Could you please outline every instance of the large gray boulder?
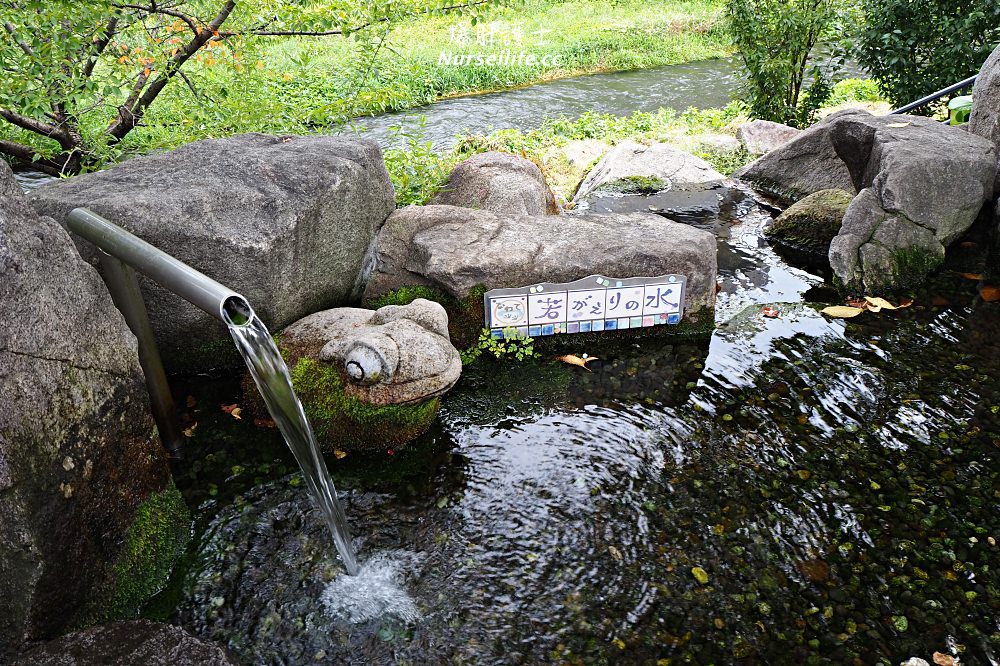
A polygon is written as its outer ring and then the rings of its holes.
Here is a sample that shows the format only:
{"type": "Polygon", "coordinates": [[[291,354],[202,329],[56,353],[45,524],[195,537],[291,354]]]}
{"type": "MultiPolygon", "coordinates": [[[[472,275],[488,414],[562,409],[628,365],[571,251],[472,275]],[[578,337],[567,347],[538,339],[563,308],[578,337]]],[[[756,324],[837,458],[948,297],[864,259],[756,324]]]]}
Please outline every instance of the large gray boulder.
{"type": "Polygon", "coordinates": [[[440,304],[419,298],[406,305],[389,305],[375,311],[361,308],[337,308],[316,313],[294,323],[279,334],[281,351],[291,369],[293,383],[321,443],[330,449],[371,449],[399,448],[425,431],[436,415],[440,397],[458,381],[462,368],[461,356],[450,341],[447,313],[440,304]]]}
{"type": "Polygon", "coordinates": [[[183,501],[171,486],[166,458],[155,432],[135,341],[96,271],[81,259],[66,232],[51,219],[38,216],[23,197],[8,166],[0,165],[0,498],[0,662],[27,641],[50,638],[91,617],[92,612],[132,612],[168,575],[174,529],[186,528],[183,501]],[[135,520],[140,509],[152,523],[135,520]],[[163,531],[153,535],[142,531],[155,526],[163,531]]]}
{"type": "Polygon", "coordinates": [[[740,126],[737,130],[736,136],[748,152],[754,155],[762,155],[785,145],[799,136],[801,130],[782,124],[760,119],[756,119],[740,126]]]}
{"type": "Polygon", "coordinates": [[[1000,47],[997,47],[985,62],[977,77],[973,92],[973,106],[969,121],[969,131],[992,141],[1000,146],[1000,47]]]}
{"type": "Polygon", "coordinates": [[[858,195],[851,203],[838,236],[830,246],[829,261],[839,279],[848,290],[881,291],[918,282],[941,261],[946,247],[969,228],[986,202],[992,197],[997,170],[997,149],[993,142],[971,133],[923,117],[875,116],[861,110],[848,110],[831,115],[782,148],[775,150],[738,172],[737,176],[770,194],[791,202],[823,189],[837,188],[858,195]]]}
{"type": "Polygon", "coordinates": [[[560,211],[554,197],[537,165],[526,158],[494,151],[478,154],[460,163],[451,173],[448,181],[430,203],[441,205],[452,205],[485,210],[500,215],[533,215],[556,214],[560,211]]]}
{"type": "Polygon", "coordinates": [[[11,666],[238,666],[238,662],[221,647],[193,636],[180,627],[143,620],[112,623],[76,632],[52,641],[17,658],[11,666]]]}
{"type": "Polygon", "coordinates": [[[665,189],[689,191],[699,191],[717,187],[725,180],[725,176],[715,170],[704,160],[665,143],[642,144],[628,139],[619,143],[598,162],[579,186],[573,201],[581,201],[594,192],[651,192],[665,189]]]}
{"type": "MultiPolygon", "coordinates": [[[[37,211],[63,222],[72,209],[83,205],[247,297],[260,317],[276,330],[312,312],[351,301],[359,294],[365,257],[376,230],[394,208],[393,189],[378,146],[371,140],[330,136],[286,137],[249,134],[225,139],[198,141],[173,151],[129,160],[111,169],[43,186],[30,196],[37,211]]],[[[144,278],[141,283],[167,370],[202,370],[224,362],[240,364],[224,328],[209,316],[144,278]]],[[[90,261],[95,257],[94,248],[79,240],[81,252],[90,261]]]]}
{"type": "Polygon", "coordinates": [[[436,288],[457,299],[466,299],[476,287],[494,288],[523,286],[543,282],[570,282],[596,273],[612,277],[653,276],[672,273],[686,275],[685,322],[693,324],[712,324],[716,289],[717,249],[713,234],[651,214],[624,214],[533,217],[497,216],[491,213],[447,206],[410,207],[396,211],[387,221],[377,240],[377,263],[365,292],[366,299],[372,299],[402,287],[418,285],[436,288]]]}

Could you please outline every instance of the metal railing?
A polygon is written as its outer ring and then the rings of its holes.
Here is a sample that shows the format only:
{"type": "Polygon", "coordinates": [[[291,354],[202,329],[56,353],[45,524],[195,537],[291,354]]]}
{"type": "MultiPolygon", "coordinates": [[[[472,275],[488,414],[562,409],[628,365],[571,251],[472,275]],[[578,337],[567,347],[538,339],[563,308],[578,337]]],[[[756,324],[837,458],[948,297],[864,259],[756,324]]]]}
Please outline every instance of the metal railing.
{"type": "Polygon", "coordinates": [[[129,327],[137,339],[139,360],[145,376],[153,414],[162,442],[172,457],[179,457],[183,440],[178,421],[176,407],[156,343],[136,274],[137,270],[225,324],[244,325],[253,312],[246,300],[239,294],[121,228],[86,208],[76,208],[67,216],[68,229],[99,248],[103,276],[116,306],[122,313],[129,327]]]}
{"type": "Polygon", "coordinates": [[[973,86],[976,80],[977,76],[975,75],[962,81],[917,100],[897,109],[890,111],[890,115],[902,114],[907,113],[939,99],[952,93],[964,90],[973,86]]]}

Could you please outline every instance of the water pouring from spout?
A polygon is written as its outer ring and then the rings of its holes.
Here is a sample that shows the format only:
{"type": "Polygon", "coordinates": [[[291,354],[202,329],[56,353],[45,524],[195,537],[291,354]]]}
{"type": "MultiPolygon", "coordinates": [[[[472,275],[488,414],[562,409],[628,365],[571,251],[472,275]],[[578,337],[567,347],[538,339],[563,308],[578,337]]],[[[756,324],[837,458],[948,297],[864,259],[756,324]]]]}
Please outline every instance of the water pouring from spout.
{"type": "Polygon", "coordinates": [[[302,470],[310,493],[320,509],[332,535],[335,546],[349,574],[357,575],[360,570],[353,548],[346,518],[320,449],[300,401],[294,391],[288,369],[268,330],[245,300],[239,297],[229,297],[222,305],[222,318],[227,323],[231,336],[245,361],[269,411],[302,470]]]}

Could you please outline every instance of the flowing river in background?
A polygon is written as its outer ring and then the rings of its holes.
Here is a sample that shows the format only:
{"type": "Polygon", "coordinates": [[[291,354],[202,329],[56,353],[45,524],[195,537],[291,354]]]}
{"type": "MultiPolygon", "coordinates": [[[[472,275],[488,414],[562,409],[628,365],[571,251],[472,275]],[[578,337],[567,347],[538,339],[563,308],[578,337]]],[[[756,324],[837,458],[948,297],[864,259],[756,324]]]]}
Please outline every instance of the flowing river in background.
{"type": "MultiPolygon", "coordinates": [[[[410,132],[419,128],[419,116],[425,116],[424,140],[432,141],[439,150],[450,148],[459,134],[485,134],[497,129],[513,129],[528,130],[538,127],[546,118],[577,117],[586,112],[608,113],[624,116],[640,111],[655,111],[661,107],[672,108],[682,111],[689,107],[708,108],[723,107],[731,101],[740,83],[736,61],[722,58],[634,71],[598,74],[568,78],[507,91],[447,99],[424,107],[357,120],[352,130],[375,139],[384,148],[401,142],[391,128],[397,125],[410,132]]],[[[49,175],[24,170],[14,173],[23,189],[33,189],[51,180],[49,175]]]]}

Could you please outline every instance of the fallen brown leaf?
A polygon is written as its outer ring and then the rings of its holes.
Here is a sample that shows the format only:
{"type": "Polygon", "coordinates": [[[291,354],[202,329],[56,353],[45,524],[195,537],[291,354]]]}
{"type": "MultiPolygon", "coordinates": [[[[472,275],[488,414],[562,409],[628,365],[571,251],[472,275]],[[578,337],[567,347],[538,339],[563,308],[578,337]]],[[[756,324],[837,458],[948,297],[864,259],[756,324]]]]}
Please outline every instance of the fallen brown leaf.
{"type": "Polygon", "coordinates": [[[933,662],[939,666],[959,666],[959,659],[949,655],[938,652],[933,653],[933,662]]]}
{"type": "Polygon", "coordinates": [[[199,423],[195,422],[185,429],[183,431],[184,436],[189,437],[187,438],[192,438],[197,427],[199,423]]]}
{"type": "Polygon", "coordinates": [[[979,294],[982,299],[987,302],[995,302],[1000,300],[1000,288],[990,285],[980,287],[979,294]]]}
{"type": "Polygon", "coordinates": [[[186,404],[187,408],[192,408],[196,406],[197,402],[197,400],[192,395],[188,395],[186,399],[186,404]]]}
{"type": "Polygon", "coordinates": [[[984,279],[984,275],[977,273],[960,273],[961,276],[967,279],[976,281],[980,281],[984,279]]]}

